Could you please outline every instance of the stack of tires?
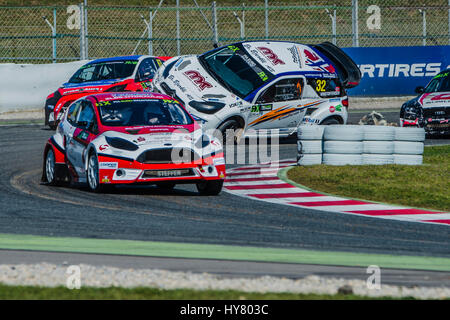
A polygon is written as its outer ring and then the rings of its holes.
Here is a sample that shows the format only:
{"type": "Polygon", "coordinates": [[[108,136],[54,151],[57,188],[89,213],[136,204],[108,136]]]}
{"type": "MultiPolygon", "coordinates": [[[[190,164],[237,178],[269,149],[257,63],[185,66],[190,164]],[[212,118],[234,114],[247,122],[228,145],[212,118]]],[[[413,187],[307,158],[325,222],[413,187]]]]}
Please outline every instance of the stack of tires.
{"type": "Polygon", "coordinates": [[[323,139],[324,140],[323,147],[323,164],[332,165],[361,165],[363,161],[362,157],[363,149],[363,136],[364,138],[363,126],[355,125],[330,125],[325,127],[323,139]]]}
{"type": "Polygon", "coordinates": [[[375,165],[394,164],[394,148],[395,128],[388,126],[372,126],[368,125],[363,127],[364,136],[363,149],[363,164],[370,165],[375,165]]]}
{"type": "Polygon", "coordinates": [[[421,165],[423,162],[423,156],[425,136],[425,132],[423,128],[405,127],[396,127],[395,130],[394,153],[394,164],[411,165],[421,165]]]}
{"type": "Polygon", "coordinates": [[[324,130],[324,126],[319,126],[303,125],[298,127],[297,136],[297,165],[316,165],[322,163],[322,141],[324,130]]]}

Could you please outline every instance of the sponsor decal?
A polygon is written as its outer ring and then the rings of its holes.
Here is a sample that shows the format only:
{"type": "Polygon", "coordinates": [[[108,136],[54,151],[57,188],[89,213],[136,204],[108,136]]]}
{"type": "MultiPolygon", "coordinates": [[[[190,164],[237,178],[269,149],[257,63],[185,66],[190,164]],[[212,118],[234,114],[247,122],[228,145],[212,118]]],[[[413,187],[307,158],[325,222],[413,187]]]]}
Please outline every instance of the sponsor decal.
{"type": "Polygon", "coordinates": [[[231,108],[240,106],[244,103],[241,101],[237,101],[237,102],[230,104],[230,106],[231,108]]]}
{"type": "Polygon", "coordinates": [[[251,112],[256,112],[271,111],[273,107],[273,105],[271,104],[266,104],[264,105],[255,105],[251,107],[251,112]]]}
{"type": "Polygon", "coordinates": [[[214,157],[213,162],[215,166],[218,165],[225,165],[225,161],[224,158],[215,158],[214,157]]]}
{"type": "Polygon", "coordinates": [[[117,169],[118,167],[118,163],[116,162],[100,162],[99,165],[99,169],[117,169]]]}
{"type": "Polygon", "coordinates": [[[329,109],[330,113],[334,113],[336,109],[334,106],[330,106],[329,109]]]}
{"type": "Polygon", "coordinates": [[[336,106],[335,107],[336,111],[342,111],[342,105],[338,105],[336,106]]]}
{"type": "Polygon", "coordinates": [[[208,82],[205,79],[200,73],[194,70],[192,70],[184,72],[184,75],[190,79],[199,89],[201,91],[202,91],[207,88],[212,88],[213,86],[208,82]]]}
{"type": "Polygon", "coordinates": [[[101,182],[102,183],[110,183],[110,180],[108,176],[104,176],[101,182]]]}
{"type": "Polygon", "coordinates": [[[440,72],[441,67],[441,63],[413,63],[411,64],[363,64],[357,65],[360,69],[362,77],[366,76],[371,78],[382,77],[380,78],[386,77],[390,78],[395,77],[415,77],[434,76],[440,72]]]}
{"type": "Polygon", "coordinates": [[[305,123],[318,124],[320,123],[320,119],[311,118],[307,117],[305,117],[302,122],[305,123]]]}
{"type": "Polygon", "coordinates": [[[86,131],[83,131],[79,133],[77,137],[78,139],[83,140],[88,140],[86,139],[90,136],[89,135],[86,131]]]}
{"type": "Polygon", "coordinates": [[[257,49],[265,56],[266,56],[269,61],[274,65],[284,65],[285,63],[285,62],[278,58],[278,56],[270,49],[266,47],[258,47],[257,49]]]}
{"type": "Polygon", "coordinates": [[[105,145],[100,145],[99,148],[100,151],[103,151],[109,148],[109,145],[103,144],[105,145]]]}

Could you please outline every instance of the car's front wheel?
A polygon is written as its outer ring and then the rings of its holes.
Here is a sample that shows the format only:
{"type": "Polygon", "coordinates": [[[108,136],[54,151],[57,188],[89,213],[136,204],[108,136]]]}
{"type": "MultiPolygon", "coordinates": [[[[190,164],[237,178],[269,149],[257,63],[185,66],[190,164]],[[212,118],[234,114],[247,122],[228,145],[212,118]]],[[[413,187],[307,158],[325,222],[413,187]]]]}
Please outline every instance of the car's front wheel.
{"type": "Polygon", "coordinates": [[[93,192],[99,192],[103,191],[104,188],[102,184],[100,184],[99,175],[99,168],[97,156],[95,154],[91,154],[89,157],[88,161],[87,174],[87,181],[89,189],[93,192]]]}
{"type": "Polygon", "coordinates": [[[208,181],[203,181],[196,184],[197,188],[197,189],[201,195],[217,195],[221,192],[223,184],[223,180],[212,180],[208,181]]]}
{"type": "Polygon", "coordinates": [[[238,121],[234,119],[230,119],[221,124],[218,128],[218,129],[221,133],[222,137],[222,141],[224,145],[226,144],[230,144],[239,143],[242,133],[242,129],[238,121]]]}
{"type": "Polygon", "coordinates": [[[57,173],[55,159],[54,151],[50,148],[47,152],[45,159],[45,171],[44,169],[45,177],[45,181],[50,185],[57,185],[60,181],[57,176],[57,173]]]}

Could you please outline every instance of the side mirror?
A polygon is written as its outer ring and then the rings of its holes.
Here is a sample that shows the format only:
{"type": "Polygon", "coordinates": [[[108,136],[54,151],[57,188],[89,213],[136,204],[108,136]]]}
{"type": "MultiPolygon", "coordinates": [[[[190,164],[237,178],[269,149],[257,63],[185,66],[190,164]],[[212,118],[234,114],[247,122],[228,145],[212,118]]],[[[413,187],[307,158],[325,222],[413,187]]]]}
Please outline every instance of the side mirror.
{"type": "Polygon", "coordinates": [[[417,88],[416,86],[415,93],[420,94],[424,93],[425,88],[421,86],[418,86],[417,88]]]}

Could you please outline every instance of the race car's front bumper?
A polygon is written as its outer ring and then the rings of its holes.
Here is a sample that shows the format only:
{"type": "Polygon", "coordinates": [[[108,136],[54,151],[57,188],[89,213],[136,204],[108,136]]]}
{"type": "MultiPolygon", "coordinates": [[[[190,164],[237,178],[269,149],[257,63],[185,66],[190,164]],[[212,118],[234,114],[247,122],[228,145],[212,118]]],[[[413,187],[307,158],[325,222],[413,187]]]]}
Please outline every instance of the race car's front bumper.
{"type": "Polygon", "coordinates": [[[225,179],[225,164],[222,152],[221,154],[213,156],[193,162],[187,163],[169,163],[147,164],[130,159],[124,159],[106,155],[98,155],[99,167],[99,181],[103,184],[152,184],[164,181],[168,181],[178,183],[194,183],[207,180],[221,180],[225,179]]]}

